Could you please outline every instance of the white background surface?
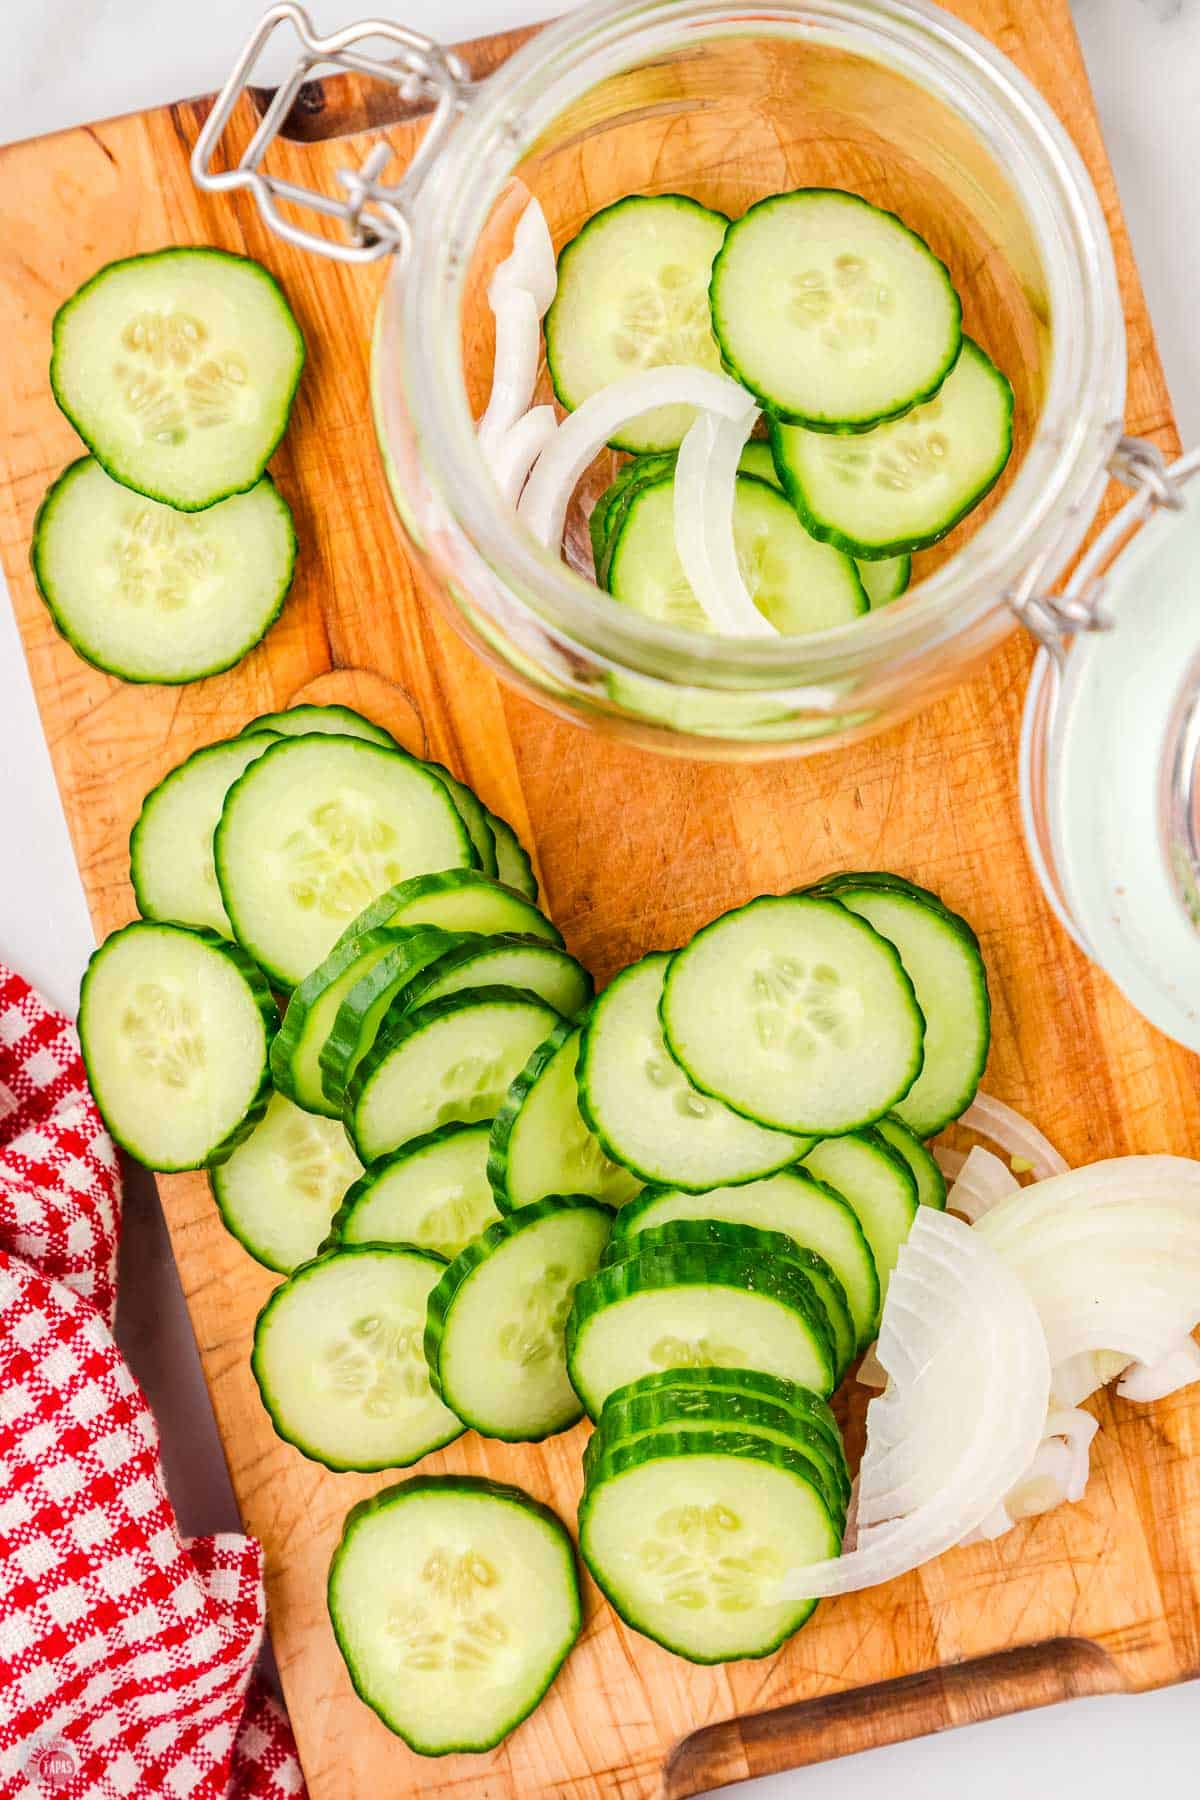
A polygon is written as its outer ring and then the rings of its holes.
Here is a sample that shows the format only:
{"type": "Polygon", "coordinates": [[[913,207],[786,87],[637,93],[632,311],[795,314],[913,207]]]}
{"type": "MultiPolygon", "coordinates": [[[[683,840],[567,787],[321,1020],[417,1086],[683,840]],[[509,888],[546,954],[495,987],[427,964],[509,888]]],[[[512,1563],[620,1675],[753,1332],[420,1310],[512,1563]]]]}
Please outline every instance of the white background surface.
{"type": "MultiPolygon", "coordinates": [[[[1186,446],[1200,442],[1200,357],[1194,325],[1200,281],[1200,221],[1195,177],[1200,154],[1200,0],[1074,0],[1074,8],[1186,446]]],[[[877,1794],[927,1800],[1009,1800],[1018,1793],[1035,1800],[1126,1800],[1132,1790],[1194,1788],[1200,1690],[1190,1686],[1140,1698],[1090,1701],[980,1726],[742,1787],[749,1800],[867,1800],[877,1794]]],[[[255,0],[2,0],[5,52],[0,62],[0,138],[21,138],[218,87],[236,47],[262,9],[255,0]]],[[[93,941],[10,609],[0,606],[0,955],[39,984],[52,1000],[74,1011],[80,973],[93,941]]],[[[127,1194],[119,1333],[160,1417],[170,1484],[185,1531],[230,1528],[236,1518],[153,1188],[143,1180],[127,1194]]],[[[563,11],[553,0],[397,0],[383,9],[449,41],[563,11]]],[[[355,0],[312,0],[317,27],[330,29],[356,16],[355,0]]]]}

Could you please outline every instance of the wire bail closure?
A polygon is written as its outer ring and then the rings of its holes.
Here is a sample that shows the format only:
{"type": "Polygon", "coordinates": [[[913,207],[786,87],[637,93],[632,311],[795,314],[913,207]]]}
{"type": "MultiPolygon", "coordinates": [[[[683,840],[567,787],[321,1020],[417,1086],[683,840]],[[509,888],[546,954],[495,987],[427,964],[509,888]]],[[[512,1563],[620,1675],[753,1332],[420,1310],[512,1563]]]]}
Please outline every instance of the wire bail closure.
{"type": "Polygon", "coordinates": [[[303,7],[292,0],[282,0],[268,10],[245,44],[202,129],[191,158],[191,172],[198,187],[212,193],[249,190],[266,225],[288,243],[344,263],[368,263],[407,249],[411,240],[410,203],[467,101],[473,84],[462,60],[432,39],[386,19],[362,20],[324,38],[317,36],[303,7]],[[394,152],[386,139],[377,143],[357,170],[339,171],[338,179],[347,196],[341,199],[264,172],[260,165],[302,89],[322,65],[370,76],[398,88],[403,99],[432,113],[422,142],[401,180],[393,186],[380,180],[394,152]],[[291,25],[301,47],[295,62],[274,96],[235,168],[218,171],[211,165],[235,107],[248,86],[266,44],[281,25],[291,25]],[[335,220],[343,227],[343,237],[330,237],[287,219],[280,210],[281,202],[335,220]],[[399,50],[394,62],[354,48],[366,39],[382,39],[399,50]]]}

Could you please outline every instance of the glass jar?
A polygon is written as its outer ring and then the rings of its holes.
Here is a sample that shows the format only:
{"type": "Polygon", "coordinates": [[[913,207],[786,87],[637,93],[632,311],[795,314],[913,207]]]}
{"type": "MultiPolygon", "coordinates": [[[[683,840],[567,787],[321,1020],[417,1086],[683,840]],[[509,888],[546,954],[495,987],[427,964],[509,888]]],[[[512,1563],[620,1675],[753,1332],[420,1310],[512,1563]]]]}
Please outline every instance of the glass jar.
{"type": "Polygon", "coordinates": [[[298,7],[275,6],[211,115],[193,164],[204,186],[251,186],[273,225],[293,240],[360,262],[396,249],[376,324],[373,378],[376,426],[396,508],[453,622],[502,676],[559,713],[657,749],[717,758],[797,755],[889,726],[954,683],[1050,590],[1095,516],[1121,429],[1125,374],[1124,327],[1110,245],[1095,190],[1067,135],[1038,93],[988,41],[923,0],[774,0],[744,11],[724,0],[600,0],[548,26],[484,82],[471,84],[456,59],[400,27],[386,27],[399,67],[358,48],[379,22],[316,40],[298,7]],[[497,495],[472,428],[490,385],[492,341],[485,289],[528,191],[538,195],[559,245],[596,209],[629,192],[683,191],[734,216],[765,193],[800,185],[845,186],[901,214],[947,262],[964,299],[965,323],[1014,382],[1015,453],[1003,481],[968,524],[915,560],[914,584],[902,599],[847,625],[803,638],[717,639],[651,620],[614,603],[587,579],[585,512],[616,466],[603,457],[569,519],[566,563],[538,547],[497,495]],[[378,157],[345,179],[349,200],[304,195],[260,170],[261,155],[307,74],[328,61],[407,83],[434,108],[422,153],[398,187],[381,185],[378,157]],[[305,49],[238,169],[214,176],[210,154],[270,24],[294,23],[305,49]],[[275,202],[302,197],[351,227],[343,243],[285,221],[275,202]]]}

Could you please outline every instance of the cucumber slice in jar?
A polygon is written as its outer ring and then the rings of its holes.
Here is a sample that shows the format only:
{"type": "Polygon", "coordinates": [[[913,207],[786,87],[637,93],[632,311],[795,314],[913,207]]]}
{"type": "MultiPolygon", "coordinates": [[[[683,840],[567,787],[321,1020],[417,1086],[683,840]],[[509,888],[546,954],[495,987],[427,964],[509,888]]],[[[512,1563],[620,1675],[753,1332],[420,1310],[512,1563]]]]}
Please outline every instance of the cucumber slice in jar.
{"type": "Polygon", "coordinates": [[[530,856],[514,830],[505,820],[485,809],[495,845],[497,865],[496,874],[498,881],[536,904],[539,897],[538,885],[530,856]]]}
{"type": "Polygon", "coordinates": [[[278,1435],[309,1459],[335,1471],[369,1471],[407,1466],[462,1434],[463,1425],[432,1389],[422,1346],[427,1300],[446,1266],[442,1258],[410,1246],[367,1245],[336,1248],[301,1266],[272,1293],[256,1320],[251,1366],[265,1408],[278,1435]]]}
{"type": "Polygon", "coordinates": [[[835,1378],[839,1384],[855,1354],[857,1334],[844,1287],[827,1261],[785,1233],[718,1218],[675,1218],[644,1229],[631,1239],[610,1240],[602,1260],[605,1266],[678,1245],[716,1245],[753,1254],[767,1264],[784,1261],[802,1273],[826,1322],[836,1358],[835,1378]]]}
{"type": "Polygon", "coordinates": [[[562,945],[561,933],[522,890],[507,886],[473,868],[454,868],[409,879],[383,893],[357,916],[342,936],[349,937],[382,925],[397,926],[434,925],[449,932],[489,935],[506,932],[533,934],[562,945]]]}
{"type": "Polygon", "coordinates": [[[1001,475],[1012,452],[1012,386],[979,346],[965,338],[960,358],[937,395],[904,418],[857,437],[837,437],[777,421],[771,425],[773,453],[788,495],[812,535],[857,557],[887,558],[922,549],[941,540],[982,500],[1001,475]]]}
{"type": "Polygon", "coordinates": [[[864,1350],[876,1335],[880,1308],[880,1287],[874,1258],[856,1213],[843,1198],[804,1170],[796,1167],[751,1183],[694,1194],[677,1189],[650,1189],[619,1210],[608,1254],[614,1259],[622,1250],[634,1248],[641,1232],[679,1219],[720,1219],[782,1233],[819,1254],[835,1272],[844,1291],[854,1323],[858,1350],[864,1350]]]}
{"type": "Polygon", "coordinates": [[[773,415],[820,432],[858,432],[904,413],[936,393],[957,361],[962,343],[960,303],[945,265],[895,214],[879,209],[857,195],[833,189],[810,188],[769,196],[731,225],[713,265],[710,292],[713,329],[726,367],[773,415]]]}
{"type": "Polygon", "coordinates": [[[696,1388],[636,1394],[616,1406],[609,1400],[583,1454],[584,1479],[589,1482],[615,1448],[663,1432],[744,1432],[793,1449],[809,1461],[823,1499],[837,1522],[844,1523],[852,1487],[840,1441],[832,1445],[823,1427],[802,1418],[797,1411],[765,1400],[717,1389],[696,1388]]]}
{"type": "Polygon", "coordinates": [[[424,1350],[434,1387],[464,1422],[486,1436],[513,1442],[536,1441],[570,1428],[582,1415],[582,1406],[567,1376],[563,1330],[577,1283],[595,1270],[609,1236],[612,1215],[607,1208],[584,1196],[553,1196],[495,1223],[455,1258],[430,1296],[424,1350]]]}
{"type": "MultiPolygon", "coordinates": [[[[406,979],[426,964],[434,961],[458,940],[431,927],[409,929],[382,927],[337,944],[291,994],[281,1027],[272,1046],[272,1075],[276,1088],[308,1112],[340,1119],[342,1105],[326,1091],[327,1048],[342,1013],[343,1003],[356,993],[373,987],[382,968],[390,972],[402,966],[406,979]]],[[[355,1040],[354,1064],[366,1046],[355,1040]]]]}
{"type": "Polygon", "coordinates": [[[278,737],[266,731],[203,747],[169,772],[146,797],[130,837],[130,876],[138,909],[142,917],[204,927],[230,938],[233,934],[219,891],[214,862],[213,837],[229,787],[278,737]]]}
{"type": "Polygon", "coordinates": [[[463,824],[443,786],[416,759],[357,738],[314,735],[277,742],[235,782],[227,796],[213,842],[218,884],[236,937],[280,988],[292,989],[327,955],[342,931],[375,898],[407,876],[473,864],[475,854],[463,824]]]}
{"type": "Polygon", "coordinates": [[[257,1262],[285,1275],[317,1254],[346,1191],[363,1171],[339,1122],[312,1117],[278,1092],[271,1096],[264,1117],[227,1160],[209,1173],[209,1183],[224,1225],[257,1262]]]}
{"type": "Polygon", "coordinates": [[[262,639],[282,610],[294,573],[297,543],[290,509],[268,476],[197,517],[179,512],[115,482],[93,457],[85,457],[68,466],[46,493],[34,523],[31,561],[38,590],[59,632],[87,662],[128,682],[180,685],[229,669],[262,639]]]}
{"type": "Polygon", "coordinates": [[[588,971],[563,948],[536,936],[520,934],[499,934],[459,941],[414,975],[392,1002],[393,1014],[471,987],[500,986],[518,988],[541,996],[565,1018],[576,1018],[591,1000],[595,986],[588,971]]]}
{"type": "Polygon", "coordinates": [[[522,1491],[473,1476],[411,1477],[351,1509],[328,1575],[328,1608],[337,1643],[358,1694],[389,1728],[421,1756],[483,1752],[493,1748],[532,1712],[551,1684],[582,1628],[582,1605],[572,1542],[557,1515],[522,1491]]]}
{"type": "MultiPolygon", "coordinates": [[[[759,611],[783,635],[804,635],[848,622],[867,611],[867,598],[853,559],[818,542],[806,530],[788,499],[774,487],[748,476],[737,477],[733,527],[738,559],[750,597],[759,611]]],[[[613,598],[652,619],[704,633],[716,629],[696,598],[677,554],[674,531],[674,476],[669,474],[636,486],[616,525],[607,564],[606,587],[613,598]]]]}
{"type": "Polygon", "coordinates": [[[281,736],[297,736],[319,734],[359,737],[387,748],[397,748],[396,741],[391,734],[353,709],[339,705],[298,704],[289,708],[260,715],[246,724],[239,735],[267,730],[281,736]]]}
{"type": "Polygon", "coordinates": [[[661,1013],[668,1048],[696,1086],[757,1122],[799,1134],[825,1135],[847,1131],[892,1109],[910,1088],[922,1066],[924,1022],[911,982],[893,945],[834,900],[811,895],[763,896],[714,920],[673,956],[665,977],[661,1013]]]}
{"type": "Polygon", "coordinates": [[[923,1070],[894,1110],[897,1117],[921,1138],[932,1137],[967,1109],[979,1088],[990,1045],[990,1001],[985,967],[976,935],[964,919],[914,892],[873,886],[865,879],[861,885],[842,880],[836,888],[837,900],[893,943],[913,984],[926,1025],[923,1070]]]}
{"type": "Polygon", "coordinates": [[[82,982],[77,1030],[92,1094],[114,1142],[147,1167],[166,1172],[210,1166],[227,1158],[263,1116],[270,1093],[268,1053],[279,1015],[262,974],[239,947],[210,932],[162,922],[138,921],[111,934],[92,955],[82,982]]]}
{"type": "Polygon", "coordinates": [[[580,1552],[598,1586],[627,1625],[691,1662],[716,1663],[771,1654],[811,1616],[815,1601],[777,1599],[781,1577],[790,1569],[840,1554],[840,1521],[824,1500],[811,1462],[798,1451],[748,1432],[664,1431],[615,1447],[600,1463],[580,1502],[580,1552]]]}
{"type": "Polygon", "coordinates": [[[487,1177],[487,1158],[490,1127],[487,1122],[444,1126],[379,1160],[349,1188],[330,1228],[331,1239],[343,1243],[409,1243],[452,1260],[499,1217],[487,1177]]]}
{"type": "Polygon", "coordinates": [[[917,1186],[918,1203],[930,1206],[937,1210],[945,1210],[947,1194],[946,1180],[933,1153],[901,1119],[892,1115],[887,1115],[874,1123],[873,1129],[881,1136],[889,1147],[906,1162],[917,1186]]]}
{"type": "Polygon", "coordinates": [[[907,1238],[918,1210],[917,1184],[907,1162],[874,1130],[866,1129],[821,1141],[804,1159],[804,1168],[843,1197],[856,1213],[872,1253],[879,1278],[882,1305],[899,1250],[907,1238]]]}
{"type": "Polygon", "coordinates": [[[653,953],[621,972],[594,1004],[583,1029],[578,1069],[579,1109],[607,1155],[646,1181],[703,1191],[717,1185],[755,1179],[798,1160],[812,1140],[762,1128],[696,1090],[666,1049],[658,1011],[669,954],[653,953]]]}
{"type": "Polygon", "coordinates": [[[513,1081],[492,1125],[488,1169],[498,1208],[506,1215],[552,1194],[581,1193],[615,1208],[640,1191],[638,1177],[609,1158],[583,1118],[579,1104],[577,1074],[581,1029],[563,1020],[536,1049],[513,1081]]]}
{"type": "Polygon", "coordinates": [[[514,1076],[523,1068],[533,1050],[560,1021],[557,1012],[537,996],[508,988],[484,988],[462,991],[413,1010],[364,1057],[346,1093],[345,1123],[364,1165],[445,1123],[473,1123],[494,1117],[514,1076]]]}
{"type": "MultiPolygon", "coordinates": [[[[690,365],[719,373],[722,364],[710,320],[708,287],[713,261],[725,235],[728,219],[683,195],[629,196],[597,212],[558,256],[558,288],[544,320],[547,365],[558,401],[569,411],[617,379],[665,365],[690,365]]],[[[695,409],[686,405],[655,408],[627,423],[612,447],[637,452],[676,448],[694,419],[695,409]]]]}
{"type": "Polygon", "coordinates": [[[597,581],[602,581],[601,571],[604,564],[612,534],[612,528],[623,505],[635,484],[674,471],[675,452],[636,457],[621,468],[608,488],[596,502],[589,520],[589,532],[597,581]]]}
{"type": "MultiPolygon", "coordinates": [[[[870,609],[875,610],[899,597],[907,590],[911,577],[911,556],[905,555],[881,560],[856,560],[856,567],[866,593],[870,609]]],[[[769,442],[754,440],[746,445],[739,461],[739,470],[783,491],[769,442]]]]}
{"type": "Polygon", "coordinates": [[[787,1263],[764,1265],[754,1255],[713,1245],[690,1244],[650,1252],[600,1269],[577,1287],[567,1326],[567,1359],[570,1379],[590,1416],[596,1419],[606,1398],[615,1389],[662,1368],[715,1364],[759,1369],[788,1378],[827,1398],[835,1386],[834,1354],[827,1323],[803,1274],[787,1263]]]}
{"type": "Polygon", "coordinates": [[[255,486],[285,430],[304,361],[305,343],[279,283],[263,266],[249,259],[207,247],[182,247],[109,263],[67,300],[54,317],[50,379],[56,401],[103,468],[119,483],[184,512],[199,510],[255,486]]]}

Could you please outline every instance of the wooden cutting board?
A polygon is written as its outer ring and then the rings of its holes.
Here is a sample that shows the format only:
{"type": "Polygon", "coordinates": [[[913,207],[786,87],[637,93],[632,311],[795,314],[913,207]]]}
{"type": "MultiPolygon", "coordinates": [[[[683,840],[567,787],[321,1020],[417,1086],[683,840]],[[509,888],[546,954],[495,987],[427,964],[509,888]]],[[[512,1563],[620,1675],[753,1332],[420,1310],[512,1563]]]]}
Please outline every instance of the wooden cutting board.
{"type": "MultiPolygon", "coordinates": [[[[1154,1033],[1074,950],[1043,905],[1025,854],[1017,805],[1016,740],[1031,650],[1016,637],[970,682],[915,721],[849,751],[776,767],[708,766],[656,759],[555,720],[505,691],[441,621],[394,534],[369,420],[366,346],[381,270],[352,272],[296,254],[265,232],[250,204],[204,198],[190,181],[187,158],[209,104],[201,100],[88,127],[0,151],[0,523],[3,557],[69,825],[98,933],[133,916],[125,842],[145,791],[196,746],[235,731],[252,715],[299,698],[355,702],[455,769],[536,845],[549,906],[571,945],[601,980],[645,949],[674,945],[723,907],[815,877],[833,865],[894,866],[935,887],[974,921],[985,947],[996,1008],[989,1088],[1032,1113],[1073,1162],[1138,1150],[1193,1151],[1200,1142],[1197,1063],[1154,1033]],[[235,671],[181,690],[129,687],[89,669],[54,633],[27,574],[30,523],[45,486],[78,448],[46,385],[50,319],[59,302],[103,261],[176,241],[217,243],[259,257],[281,276],[312,348],[293,423],[273,466],[296,511],[302,551],[298,582],[279,625],[235,671]]],[[[348,1507],[385,1481],[325,1473],[274,1438],[247,1367],[252,1319],[274,1282],[223,1232],[201,1176],[162,1180],[162,1198],[245,1526],[265,1542],[272,1634],[313,1800],[475,1794],[495,1800],[675,1795],[1082,1693],[1150,1688],[1200,1673],[1200,1406],[1194,1392],[1151,1409],[1100,1399],[1101,1431],[1086,1499],[989,1545],[956,1552],[886,1589],[828,1605],[778,1656],[722,1669],[694,1669],[623,1629],[590,1587],[584,1638],[538,1713],[491,1756],[424,1762],[391,1737],[351,1692],[325,1617],[326,1563],[348,1507]]],[[[1128,428],[1177,450],[1167,394],[1065,0],[1030,8],[1015,0],[956,0],[956,9],[1001,44],[1055,105],[1091,167],[1117,248],[1131,345],[1128,428]]],[[[573,1520],[583,1427],[539,1449],[485,1443],[471,1434],[425,1465],[523,1482],[573,1520]]],[[[345,78],[317,94],[304,135],[386,122],[379,99],[345,78]]],[[[333,169],[360,161],[363,146],[343,141],[285,147],[290,174],[330,187],[333,169]]],[[[478,72],[512,52],[519,36],[469,47],[478,72]]],[[[7,879],[23,879],[19,846],[7,845],[7,879]]],[[[399,125],[393,140],[410,152],[416,127],[399,125]]]]}

